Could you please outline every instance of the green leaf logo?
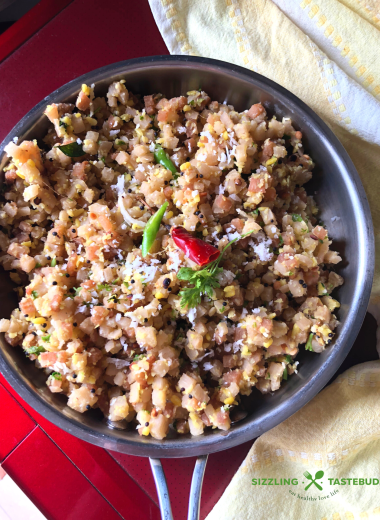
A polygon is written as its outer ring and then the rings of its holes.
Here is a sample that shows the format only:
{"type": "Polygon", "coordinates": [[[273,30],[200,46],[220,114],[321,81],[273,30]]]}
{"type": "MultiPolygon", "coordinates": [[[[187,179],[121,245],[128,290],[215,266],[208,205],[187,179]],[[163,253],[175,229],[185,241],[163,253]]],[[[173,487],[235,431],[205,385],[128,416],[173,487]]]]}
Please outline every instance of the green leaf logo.
{"type": "Polygon", "coordinates": [[[324,475],[324,471],[320,470],[321,471],[317,471],[314,478],[312,476],[308,471],[305,471],[303,475],[309,480],[311,481],[305,488],[305,490],[308,490],[311,486],[313,484],[321,491],[323,490],[322,486],[318,483],[315,481],[321,479],[324,475]]]}

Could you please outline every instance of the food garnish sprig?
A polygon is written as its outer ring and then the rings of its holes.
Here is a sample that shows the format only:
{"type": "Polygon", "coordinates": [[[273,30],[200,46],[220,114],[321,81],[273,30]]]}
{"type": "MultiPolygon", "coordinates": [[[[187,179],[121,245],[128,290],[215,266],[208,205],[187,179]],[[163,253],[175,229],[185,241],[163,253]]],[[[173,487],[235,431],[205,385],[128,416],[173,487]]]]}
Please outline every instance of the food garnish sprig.
{"type": "MultiPolygon", "coordinates": [[[[180,269],[177,275],[178,279],[191,283],[194,287],[189,287],[182,289],[179,293],[181,300],[180,304],[182,308],[186,307],[190,309],[195,307],[201,303],[201,298],[203,294],[207,295],[211,299],[214,294],[214,288],[219,288],[220,284],[216,276],[224,270],[219,265],[225,251],[235,242],[244,238],[252,233],[254,231],[250,231],[230,241],[223,249],[216,259],[207,264],[202,270],[193,270],[192,268],[184,267],[180,269]]],[[[198,239],[204,246],[209,245],[198,239]]]]}

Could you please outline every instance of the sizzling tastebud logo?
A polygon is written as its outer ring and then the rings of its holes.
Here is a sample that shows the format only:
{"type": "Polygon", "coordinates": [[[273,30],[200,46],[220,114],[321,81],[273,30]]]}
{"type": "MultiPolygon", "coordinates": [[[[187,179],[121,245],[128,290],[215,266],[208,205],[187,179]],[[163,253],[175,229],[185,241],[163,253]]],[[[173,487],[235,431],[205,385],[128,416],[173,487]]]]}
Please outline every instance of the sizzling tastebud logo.
{"type": "Polygon", "coordinates": [[[319,483],[316,482],[316,480],[320,480],[324,475],[324,471],[321,470],[316,472],[314,479],[313,478],[311,474],[307,471],[306,470],[303,474],[308,480],[312,480],[311,481],[305,488],[305,490],[308,490],[312,485],[313,483],[321,492],[323,488],[322,487],[319,483]]]}
{"type": "Polygon", "coordinates": [[[255,486],[293,486],[288,489],[289,494],[295,498],[309,502],[323,501],[328,500],[332,497],[336,496],[340,491],[341,486],[357,486],[380,485],[380,478],[348,477],[339,478],[333,477],[328,477],[324,483],[321,479],[325,476],[324,470],[318,470],[314,476],[307,469],[303,474],[306,480],[299,479],[294,477],[261,478],[253,478],[251,482],[255,486]],[[313,496],[313,492],[316,488],[321,492],[323,491],[322,483],[328,489],[323,492],[313,496]],[[303,495],[302,492],[298,492],[296,487],[296,486],[305,486],[304,490],[309,492],[303,495]],[[334,489],[330,488],[334,485],[334,489]]]}

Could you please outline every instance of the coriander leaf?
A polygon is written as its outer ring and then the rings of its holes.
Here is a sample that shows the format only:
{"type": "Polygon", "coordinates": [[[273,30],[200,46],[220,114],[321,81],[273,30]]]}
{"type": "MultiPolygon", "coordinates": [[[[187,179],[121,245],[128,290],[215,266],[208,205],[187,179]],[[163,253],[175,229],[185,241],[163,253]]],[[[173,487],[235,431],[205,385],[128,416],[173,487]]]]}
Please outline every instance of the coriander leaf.
{"type": "Polygon", "coordinates": [[[31,292],[33,300],[35,300],[38,296],[38,295],[37,291],[32,291],[32,294],[31,292]]]}
{"type": "Polygon", "coordinates": [[[58,146],[58,147],[66,156],[71,157],[80,157],[86,154],[83,150],[82,146],[80,145],[75,141],[74,142],[64,145],[58,146]]]}
{"type": "Polygon", "coordinates": [[[280,246],[284,245],[284,241],[282,235],[279,235],[279,242],[280,246]]]}
{"type": "Polygon", "coordinates": [[[181,300],[180,304],[182,308],[187,306],[188,308],[189,309],[195,307],[200,304],[201,300],[201,295],[199,290],[200,289],[196,287],[194,288],[186,288],[180,291],[179,296],[180,294],[181,300]]]}
{"type": "Polygon", "coordinates": [[[289,355],[285,355],[285,361],[286,359],[287,363],[291,363],[293,362],[293,358],[289,355]]]}
{"type": "Polygon", "coordinates": [[[49,342],[50,340],[51,334],[49,334],[45,336],[41,336],[41,339],[46,342],[49,342]]]}
{"type": "Polygon", "coordinates": [[[178,272],[177,277],[178,279],[182,280],[189,281],[196,277],[199,272],[200,271],[195,271],[191,268],[182,267],[178,272]]]}
{"type": "Polygon", "coordinates": [[[205,287],[205,293],[211,300],[214,295],[214,292],[212,287],[209,285],[205,287]]]}
{"type": "Polygon", "coordinates": [[[302,215],[297,214],[293,213],[295,214],[292,214],[292,218],[293,222],[301,222],[303,220],[301,216],[302,215]]]}

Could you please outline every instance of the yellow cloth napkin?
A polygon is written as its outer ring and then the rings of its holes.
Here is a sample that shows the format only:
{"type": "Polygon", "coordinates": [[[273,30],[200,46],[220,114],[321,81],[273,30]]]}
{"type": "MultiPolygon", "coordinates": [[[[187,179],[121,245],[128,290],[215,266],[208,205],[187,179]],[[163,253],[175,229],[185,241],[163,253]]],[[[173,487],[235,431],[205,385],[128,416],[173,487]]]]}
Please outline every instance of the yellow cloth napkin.
{"type": "Polygon", "coordinates": [[[254,443],[247,457],[222,496],[206,520],[359,520],[380,518],[380,363],[376,361],[362,364],[348,370],[298,412],[275,428],[264,434],[254,443]],[[314,483],[303,475],[307,472],[314,478],[317,472],[322,470],[325,474],[315,481],[323,490],[318,489],[314,483]],[[297,484],[275,485],[275,480],[279,483],[285,479],[297,479],[297,484]],[[251,480],[260,478],[260,484],[253,485],[251,480]],[[344,485],[341,479],[353,479],[344,485]],[[263,478],[268,479],[263,485],[263,478]],[[267,485],[272,478],[272,485],[267,485]],[[311,488],[305,490],[309,483],[311,488]]]}
{"type": "MultiPolygon", "coordinates": [[[[349,153],[360,175],[370,203],[375,230],[377,251],[380,244],[380,171],[380,1],[374,0],[149,0],[154,17],[168,48],[172,54],[198,55],[228,61],[255,71],[279,83],[306,102],[333,130],[349,153]]],[[[279,520],[283,519],[332,520],[346,520],[380,518],[380,485],[341,485],[341,478],[380,479],[380,362],[362,364],[348,371],[290,419],[263,435],[255,442],[246,459],[207,520],[279,520]],[[252,478],[297,479],[298,485],[251,485],[252,478]],[[329,478],[339,478],[339,484],[330,483],[329,478]]],[[[371,310],[380,321],[380,255],[377,255],[371,310]]]]}

